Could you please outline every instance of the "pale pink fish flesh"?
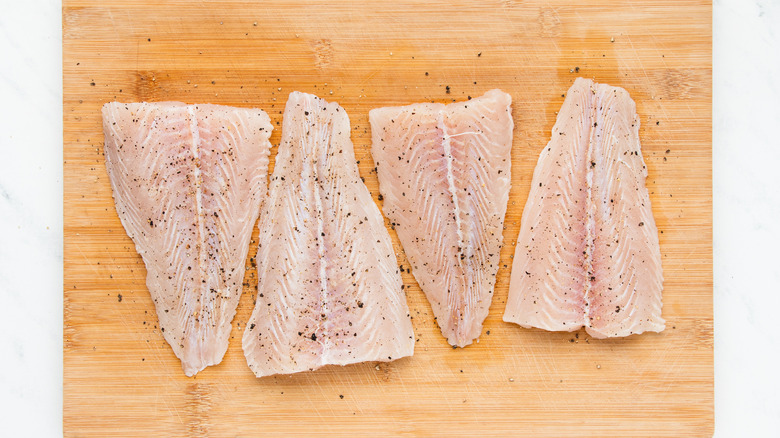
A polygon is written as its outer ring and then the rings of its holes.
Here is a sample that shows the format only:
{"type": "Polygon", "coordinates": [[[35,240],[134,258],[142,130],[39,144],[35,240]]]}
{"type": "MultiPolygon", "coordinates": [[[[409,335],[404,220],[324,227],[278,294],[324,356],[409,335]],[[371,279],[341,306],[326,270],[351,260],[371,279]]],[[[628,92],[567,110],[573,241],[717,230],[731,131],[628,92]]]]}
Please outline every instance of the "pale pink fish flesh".
{"type": "Polygon", "coordinates": [[[639,124],[635,103],[624,89],[578,78],[569,90],[552,132],[552,138],[540,155],[523,215],[516,247],[504,320],[524,326],[554,331],[574,331],[584,327],[588,334],[596,338],[629,336],[647,331],[660,332],[665,328],[662,316],[662,269],[658,235],[645,182],[647,171],[640,149],[639,124]]]}
{"type": "Polygon", "coordinates": [[[469,345],[479,336],[491,302],[498,269],[504,221],[510,187],[511,151],[514,125],[511,114],[511,96],[499,90],[492,90],[480,97],[450,105],[423,103],[400,107],[388,107],[371,110],[369,115],[372,132],[372,154],[376,163],[385,212],[397,232],[416,279],[431,304],[434,314],[443,334],[451,345],[462,347],[469,345]]]}
{"type": "Polygon", "coordinates": [[[343,108],[312,95],[294,92],[289,96],[284,115],[282,137],[270,185],[269,198],[261,213],[257,261],[259,282],[256,306],[244,332],[243,346],[248,365],[258,377],[314,370],[325,365],[344,365],[367,361],[389,361],[412,355],[415,342],[409,313],[391,240],[378,208],[360,177],[350,137],[350,121],[343,108]]]}
{"type": "Polygon", "coordinates": [[[221,361],[227,348],[231,325],[241,293],[247,253],[252,230],[266,193],[270,145],[268,140],[272,129],[269,118],[262,110],[210,105],[188,105],[177,102],[147,103],[112,103],[104,104],[102,111],[105,140],[105,159],[118,215],[146,265],[147,273],[146,283],[158,314],[160,330],[182,364],[187,377],[221,361]]]}

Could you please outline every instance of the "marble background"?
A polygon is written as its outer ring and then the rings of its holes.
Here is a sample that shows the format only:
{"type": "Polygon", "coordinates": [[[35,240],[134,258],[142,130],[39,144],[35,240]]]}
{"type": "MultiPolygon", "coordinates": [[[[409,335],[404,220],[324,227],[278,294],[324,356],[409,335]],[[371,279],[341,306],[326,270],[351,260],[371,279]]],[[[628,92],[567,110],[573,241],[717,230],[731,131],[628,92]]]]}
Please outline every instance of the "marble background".
{"type": "Polygon", "coordinates": [[[716,437],[780,436],[780,336],[772,324],[780,315],[780,139],[777,131],[780,126],[780,1],[716,0],[714,4],[714,61],[713,168],[714,219],[715,417],[716,437]]]}
{"type": "MultiPolygon", "coordinates": [[[[715,383],[716,436],[778,436],[780,429],[780,338],[772,325],[780,312],[780,171],[780,142],[777,129],[780,125],[780,0],[715,0],[714,5],[714,155],[715,383]]],[[[0,0],[0,233],[0,436],[56,436],[62,434],[62,155],[61,8],[59,1],[41,0],[20,1],[0,0]]]]}
{"type": "Polygon", "coordinates": [[[0,435],[8,437],[53,437],[62,434],[62,240],[62,129],[61,6],[58,1],[46,0],[14,1],[0,0],[0,435]]]}

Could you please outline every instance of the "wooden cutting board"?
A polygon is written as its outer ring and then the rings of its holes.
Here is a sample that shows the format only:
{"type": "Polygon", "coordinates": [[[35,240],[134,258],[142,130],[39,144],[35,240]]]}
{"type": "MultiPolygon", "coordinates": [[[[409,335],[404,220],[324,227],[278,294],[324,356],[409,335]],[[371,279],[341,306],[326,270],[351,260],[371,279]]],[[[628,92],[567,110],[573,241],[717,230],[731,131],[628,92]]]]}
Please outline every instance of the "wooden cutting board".
{"type": "MultiPolygon", "coordinates": [[[[361,436],[376,435],[669,436],[712,435],[713,422],[712,204],[711,187],[711,3],[707,1],[534,1],[238,2],[66,1],[63,10],[64,156],[64,427],[66,436],[361,436]],[[350,115],[359,170],[378,204],[378,186],[370,155],[369,109],[425,101],[450,102],[500,87],[512,96],[515,131],[512,159],[512,186],[494,300],[479,343],[454,351],[440,334],[424,296],[409,273],[403,275],[417,339],[415,356],[386,364],[369,363],[257,380],[246,365],[239,341],[253,305],[257,272],[249,267],[228,351],[222,363],[188,379],[161,334],[145,282],[145,268],[116,216],[104,163],[100,108],[107,101],[179,101],[261,107],[278,126],[288,93],[300,89],[340,103],[350,115]],[[584,333],[551,333],[502,323],[514,246],[537,154],[546,143],[565,92],[578,75],[626,88],[637,102],[651,199],[660,234],[664,272],[664,332],[610,340],[592,340],[584,333]]],[[[409,266],[395,234],[391,231],[400,264],[409,266]]],[[[281,139],[277,128],[271,142],[281,139]]]]}

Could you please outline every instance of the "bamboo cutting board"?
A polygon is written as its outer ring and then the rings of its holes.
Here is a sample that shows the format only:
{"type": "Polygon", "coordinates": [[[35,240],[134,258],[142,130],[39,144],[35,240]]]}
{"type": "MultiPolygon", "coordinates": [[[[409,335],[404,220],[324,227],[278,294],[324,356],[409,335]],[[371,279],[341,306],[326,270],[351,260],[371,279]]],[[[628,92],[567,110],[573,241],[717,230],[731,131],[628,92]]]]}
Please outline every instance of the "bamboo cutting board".
{"type": "MultiPolygon", "coordinates": [[[[549,1],[303,2],[181,2],[66,0],[63,8],[64,156],[64,427],[66,436],[366,436],[370,435],[703,436],[713,433],[713,357],[711,143],[711,5],[709,1],[579,1],[570,3],[549,1]],[[145,282],[145,268],[116,216],[104,163],[100,108],[107,101],[178,101],[259,107],[267,111],[276,127],[271,142],[279,142],[281,113],[289,91],[300,90],[339,102],[350,114],[359,171],[380,206],[370,147],[369,109],[425,101],[449,102],[477,95],[496,87],[512,94],[515,125],[510,202],[494,300],[479,343],[454,351],[440,334],[426,300],[409,272],[403,275],[417,340],[414,357],[386,364],[369,363],[257,380],[246,365],[239,341],[253,305],[257,273],[250,261],[228,351],[222,363],[188,379],[161,334],[145,282]],[[564,94],[578,75],[626,88],[637,102],[650,193],[663,253],[665,332],[621,339],[593,340],[584,333],[550,333],[502,323],[512,256],[534,165],[549,135],[564,94]]],[[[408,265],[395,235],[391,230],[400,264],[408,265]]]]}

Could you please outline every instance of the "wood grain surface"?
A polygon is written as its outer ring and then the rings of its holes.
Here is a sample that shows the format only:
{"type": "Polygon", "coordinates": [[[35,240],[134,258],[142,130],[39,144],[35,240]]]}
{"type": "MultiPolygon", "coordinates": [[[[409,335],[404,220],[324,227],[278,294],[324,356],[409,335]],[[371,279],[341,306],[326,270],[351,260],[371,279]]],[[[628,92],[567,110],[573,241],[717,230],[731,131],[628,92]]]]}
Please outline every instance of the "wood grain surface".
{"type": "MultiPolygon", "coordinates": [[[[88,1],[66,0],[63,8],[64,158],[64,427],[66,436],[359,436],[378,435],[463,436],[488,435],[549,436],[707,436],[713,433],[713,357],[711,140],[711,3],[707,1],[526,1],[246,2],[88,1]],[[512,95],[515,130],[512,158],[512,185],[495,297],[479,343],[454,351],[439,332],[426,300],[409,272],[403,275],[417,339],[415,356],[387,364],[368,363],[256,380],[246,364],[239,341],[253,306],[257,273],[250,263],[228,351],[222,363],[188,379],[161,334],[145,282],[145,269],[115,212],[104,162],[100,107],[107,101],[179,101],[259,107],[267,111],[276,127],[271,142],[279,142],[283,107],[289,92],[297,89],[339,102],[350,115],[359,170],[379,205],[377,180],[370,154],[369,109],[423,101],[449,102],[475,96],[497,87],[512,95]],[[664,299],[665,332],[608,340],[592,340],[584,333],[551,333],[502,323],[514,245],[537,154],[546,143],[565,93],[577,75],[626,88],[637,102],[652,206],[659,229],[665,277],[664,299]]],[[[391,231],[400,265],[409,266],[395,234],[391,231]]]]}

